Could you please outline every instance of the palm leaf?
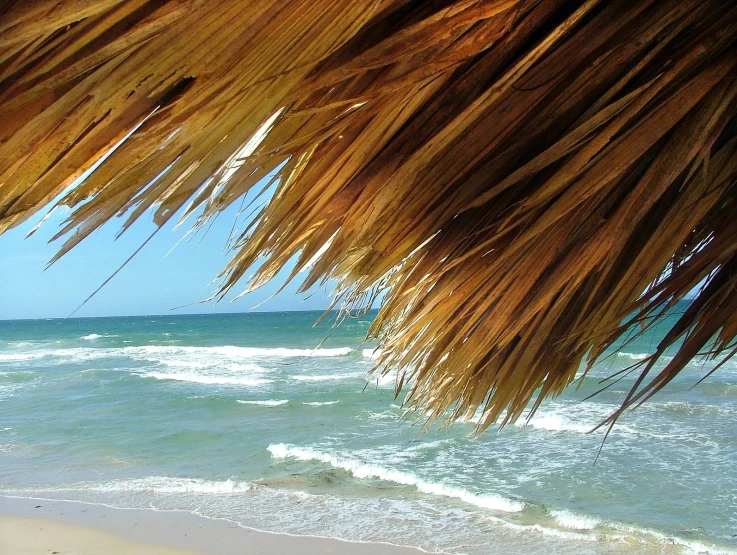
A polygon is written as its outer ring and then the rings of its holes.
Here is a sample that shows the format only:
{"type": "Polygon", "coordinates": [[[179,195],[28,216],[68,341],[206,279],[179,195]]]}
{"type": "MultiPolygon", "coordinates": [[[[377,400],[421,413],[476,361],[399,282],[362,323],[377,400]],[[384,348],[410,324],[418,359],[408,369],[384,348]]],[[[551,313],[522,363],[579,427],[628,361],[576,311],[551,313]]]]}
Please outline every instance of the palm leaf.
{"type": "Polygon", "coordinates": [[[699,284],[699,294],[640,369],[641,374],[619,412],[659,391],[700,352],[733,355],[737,326],[733,270],[737,264],[737,2],[718,0],[485,0],[244,1],[106,0],[17,2],[0,5],[0,232],[19,224],[63,194],[59,203],[74,208],[58,237],[67,236],[59,257],[113,217],[127,214],[124,230],[150,208],[159,227],[181,211],[199,214],[194,226],[201,226],[273,173],[278,181],[276,194],[245,233],[238,237],[218,294],[225,294],[254,267],[251,289],[268,281],[296,255],[298,269],[311,264],[303,289],[332,278],[337,284],[336,300],[348,308],[365,306],[382,290],[386,295],[369,333],[383,348],[377,369],[399,371],[398,390],[409,383],[408,404],[436,416],[466,417],[482,409],[480,428],[517,419],[526,407],[569,386],[584,358],[589,367],[634,326],[643,334],[699,284]],[[678,353],[653,376],[654,365],[671,346],[678,353]],[[109,154],[81,184],[78,178],[109,154]]]}

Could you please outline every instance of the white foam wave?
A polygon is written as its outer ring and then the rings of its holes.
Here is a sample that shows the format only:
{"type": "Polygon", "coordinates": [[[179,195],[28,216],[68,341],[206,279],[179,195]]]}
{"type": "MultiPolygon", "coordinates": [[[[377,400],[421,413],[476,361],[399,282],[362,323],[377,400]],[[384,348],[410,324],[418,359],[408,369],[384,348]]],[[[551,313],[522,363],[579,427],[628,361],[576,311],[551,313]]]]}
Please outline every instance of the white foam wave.
{"type": "Polygon", "coordinates": [[[181,366],[229,366],[235,370],[246,361],[262,361],[276,359],[289,358],[330,357],[347,355],[351,352],[351,348],[315,349],[267,348],[224,346],[202,347],[166,345],[150,345],[148,346],[130,346],[119,349],[106,349],[110,356],[121,356],[168,365],[181,366]]]}
{"type": "Polygon", "coordinates": [[[397,382],[397,376],[395,372],[384,374],[374,374],[368,378],[372,383],[379,387],[385,387],[390,385],[394,386],[397,382]]]}
{"type": "Polygon", "coordinates": [[[90,360],[104,358],[115,355],[111,354],[121,349],[89,348],[69,348],[67,349],[51,349],[39,350],[14,354],[0,354],[0,362],[5,361],[22,361],[44,359],[51,359],[51,363],[58,363],[60,358],[63,363],[75,363],[90,360]]]}
{"type": "Polygon", "coordinates": [[[292,376],[292,380],[293,379],[297,381],[310,382],[335,381],[356,378],[365,378],[364,374],[340,374],[318,375],[304,375],[292,376]]]}
{"type": "Polygon", "coordinates": [[[362,354],[363,357],[372,360],[377,360],[381,355],[383,351],[382,349],[363,349],[362,354]]]}
{"type": "Polygon", "coordinates": [[[160,380],[167,380],[188,382],[209,385],[233,385],[255,387],[271,383],[271,380],[239,376],[217,375],[207,375],[194,372],[138,372],[137,375],[147,378],[154,378],[160,380]]]}
{"type": "Polygon", "coordinates": [[[371,420],[394,420],[399,418],[399,416],[393,412],[389,411],[379,412],[368,411],[364,411],[359,418],[365,418],[371,420]]]}
{"type": "Polygon", "coordinates": [[[225,368],[230,371],[237,372],[247,371],[248,372],[254,372],[259,373],[268,372],[268,370],[256,364],[251,363],[245,364],[232,363],[225,365],[225,368]]]}
{"type": "MultiPolygon", "coordinates": [[[[529,421],[521,419],[514,423],[517,428],[527,427],[539,430],[554,432],[566,432],[584,434],[589,433],[614,412],[618,406],[608,404],[589,401],[579,402],[553,402],[549,404],[549,408],[538,410],[529,421]]],[[[617,424],[615,429],[621,432],[635,432],[622,424],[617,424]]],[[[596,433],[604,433],[603,429],[599,428],[596,433]]]]}
{"type": "Polygon", "coordinates": [[[111,492],[142,492],[165,493],[189,493],[218,494],[239,493],[248,491],[252,488],[251,483],[229,479],[224,481],[214,481],[198,479],[165,477],[161,476],[153,476],[148,478],[115,481],[102,484],[84,484],[83,489],[94,491],[111,492]]]}
{"type": "Polygon", "coordinates": [[[8,362],[23,361],[37,359],[41,358],[45,355],[42,351],[37,353],[10,353],[8,354],[4,353],[0,353],[0,362],[8,362]]]}
{"type": "Polygon", "coordinates": [[[290,492],[288,495],[291,497],[300,501],[307,500],[319,499],[321,497],[304,491],[299,490],[294,492],[290,492]]]}
{"type": "Polygon", "coordinates": [[[639,361],[640,360],[644,360],[650,356],[649,354],[645,353],[638,353],[620,352],[616,352],[617,356],[623,358],[627,358],[633,360],[639,361]]]}
{"type": "Polygon", "coordinates": [[[306,357],[326,357],[345,356],[353,350],[349,347],[318,349],[302,349],[275,347],[271,348],[228,346],[198,347],[190,346],[170,346],[152,345],[150,346],[126,347],[120,350],[125,354],[136,355],[168,355],[175,354],[200,355],[242,358],[283,358],[306,357]]]}
{"type": "Polygon", "coordinates": [[[318,402],[303,402],[304,405],[313,406],[323,406],[336,404],[340,401],[337,400],[336,401],[318,402]]]}
{"type": "Polygon", "coordinates": [[[101,334],[93,333],[88,335],[80,337],[80,339],[87,340],[87,341],[100,339],[101,338],[107,338],[118,337],[118,335],[114,334],[101,334]]]}
{"type": "MultiPolygon", "coordinates": [[[[77,362],[105,358],[116,358],[123,357],[162,364],[180,365],[189,364],[193,366],[207,366],[239,363],[245,360],[264,360],[284,358],[330,357],[345,356],[353,351],[350,347],[318,349],[268,348],[225,346],[203,347],[167,345],[147,345],[106,348],[85,347],[58,349],[49,349],[18,353],[0,353],[0,361],[23,361],[47,357],[63,358],[65,362],[77,362]]],[[[113,335],[90,334],[81,339],[92,340],[104,337],[116,337],[113,335]]]]}
{"type": "Polygon", "coordinates": [[[267,449],[273,457],[278,459],[291,458],[306,461],[318,461],[348,471],[355,477],[361,479],[367,479],[374,478],[414,487],[420,492],[433,495],[458,499],[466,503],[490,510],[508,512],[518,512],[524,510],[524,503],[494,494],[475,494],[462,488],[424,480],[411,473],[384,468],[380,466],[366,463],[353,459],[340,457],[325,453],[319,452],[311,448],[304,448],[292,446],[285,444],[271,444],[267,449]]]}
{"type": "Polygon", "coordinates": [[[165,359],[160,361],[160,363],[168,367],[189,368],[200,368],[204,365],[201,361],[195,360],[169,360],[165,359]]]}
{"type": "Polygon", "coordinates": [[[165,359],[158,362],[168,368],[188,368],[200,370],[207,370],[216,369],[220,371],[235,372],[265,373],[269,370],[253,363],[240,364],[238,363],[224,363],[214,360],[208,363],[200,360],[169,360],[165,359]]]}
{"type": "Polygon", "coordinates": [[[606,524],[613,529],[625,532],[636,537],[649,536],[655,538],[658,543],[666,545],[675,545],[684,547],[692,553],[698,554],[721,555],[733,555],[737,552],[733,550],[726,550],[694,540],[688,540],[673,536],[669,536],[659,531],[648,528],[642,528],[617,522],[610,522],[606,524]]]}
{"type": "Polygon", "coordinates": [[[524,533],[538,533],[547,536],[567,540],[571,540],[591,542],[598,542],[602,538],[609,542],[621,541],[624,537],[608,534],[600,537],[590,532],[583,532],[563,530],[538,524],[528,525],[522,525],[500,519],[490,519],[495,523],[503,526],[509,529],[524,533]]]}
{"type": "Polygon", "coordinates": [[[407,448],[402,452],[409,453],[422,451],[431,449],[435,449],[446,445],[450,443],[454,443],[457,441],[454,439],[445,439],[441,440],[429,441],[424,442],[420,442],[407,448]]]}
{"type": "Polygon", "coordinates": [[[593,517],[577,514],[567,510],[561,509],[554,509],[549,511],[551,515],[559,525],[565,528],[576,530],[590,530],[596,528],[601,522],[601,520],[593,517]]]}
{"type": "Polygon", "coordinates": [[[287,404],[290,400],[261,400],[251,401],[241,400],[237,400],[237,403],[242,404],[250,405],[269,406],[269,407],[280,406],[287,404]]]}
{"type": "Polygon", "coordinates": [[[557,413],[551,412],[547,413],[537,413],[529,422],[520,420],[515,423],[515,427],[531,427],[536,429],[557,432],[563,432],[586,433],[592,430],[596,424],[588,422],[578,421],[574,421],[567,417],[557,413]]]}

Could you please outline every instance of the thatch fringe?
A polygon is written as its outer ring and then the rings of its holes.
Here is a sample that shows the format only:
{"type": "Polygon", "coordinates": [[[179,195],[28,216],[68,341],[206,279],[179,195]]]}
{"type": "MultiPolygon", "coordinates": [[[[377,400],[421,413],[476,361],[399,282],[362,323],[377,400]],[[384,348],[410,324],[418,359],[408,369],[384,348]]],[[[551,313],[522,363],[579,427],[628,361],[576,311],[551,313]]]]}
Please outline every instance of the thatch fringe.
{"type": "Polygon", "coordinates": [[[196,226],[225,208],[275,170],[279,183],[276,195],[237,242],[220,291],[226,293],[256,264],[253,288],[269,280],[295,255],[298,269],[313,260],[304,289],[330,277],[339,282],[337,301],[364,305],[380,289],[387,293],[370,333],[384,347],[379,367],[398,369],[410,386],[408,404],[457,419],[484,410],[479,428],[517,418],[531,400],[557,394],[572,381],[584,356],[590,365],[634,324],[647,329],[704,279],[698,296],[646,361],[623,409],[657,392],[699,352],[734,353],[737,330],[737,304],[733,273],[737,266],[737,2],[720,0],[372,0],[212,1],[93,0],[75,1],[4,2],[0,31],[0,231],[18,224],[53,200],[123,138],[121,146],[60,202],[75,208],[59,236],[72,232],[59,256],[114,216],[128,213],[123,229],[153,206],[155,222],[161,226],[189,202],[188,214],[202,209],[196,226]],[[665,350],[680,343],[676,356],[648,381],[649,372],[665,350]]]}

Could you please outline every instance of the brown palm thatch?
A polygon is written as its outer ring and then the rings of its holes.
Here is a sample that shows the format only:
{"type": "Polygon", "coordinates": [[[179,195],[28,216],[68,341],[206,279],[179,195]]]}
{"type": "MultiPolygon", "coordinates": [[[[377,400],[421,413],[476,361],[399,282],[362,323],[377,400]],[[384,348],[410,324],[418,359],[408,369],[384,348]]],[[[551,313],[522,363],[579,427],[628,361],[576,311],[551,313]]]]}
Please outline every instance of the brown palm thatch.
{"type": "Polygon", "coordinates": [[[517,418],[530,401],[561,393],[585,358],[590,365],[633,325],[647,330],[699,283],[695,299],[646,362],[622,409],[646,399],[665,385],[699,352],[734,354],[737,323],[737,2],[728,0],[0,0],[0,232],[17,225],[67,191],[59,202],[74,209],[57,237],[67,235],[59,257],[112,217],[127,215],[123,230],[152,207],[159,227],[186,206],[185,216],[198,211],[196,227],[234,202],[272,173],[279,184],[275,195],[238,240],[219,292],[225,294],[254,266],[251,288],[267,282],[296,255],[296,270],[311,264],[303,289],[330,278],[338,282],[336,302],[365,307],[379,290],[386,293],[370,333],[383,347],[379,368],[400,370],[399,390],[409,382],[408,404],[457,419],[484,410],[479,428],[517,418]],[[666,349],[676,345],[677,353],[659,372],[649,373],[666,349]],[[76,187],[70,186],[117,144],[115,151],[76,187]]]}

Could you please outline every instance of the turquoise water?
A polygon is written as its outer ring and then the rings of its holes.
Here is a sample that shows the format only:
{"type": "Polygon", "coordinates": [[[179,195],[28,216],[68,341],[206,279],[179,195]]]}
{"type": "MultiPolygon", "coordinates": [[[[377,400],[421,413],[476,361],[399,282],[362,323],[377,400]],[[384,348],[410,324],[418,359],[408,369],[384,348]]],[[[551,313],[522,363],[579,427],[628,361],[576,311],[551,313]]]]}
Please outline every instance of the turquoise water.
{"type": "Polygon", "coordinates": [[[402,418],[401,400],[394,400],[392,378],[368,379],[373,349],[361,343],[372,314],[331,329],[329,323],[313,328],[319,312],[0,321],[0,494],[76,500],[119,506],[185,510],[272,531],[382,541],[454,553],[737,552],[737,361],[731,361],[695,389],[690,388],[705,372],[700,360],[650,403],[622,418],[594,464],[604,433],[586,433],[617,407],[632,380],[626,379],[590,401],[581,400],[598,388],[598,379],[651,353],[654,338],[639,340],[595,369],[580,387],[544,404],[532,419],[472,439],[473,423],[456,423],[447,431],[426,431],[410,417],[402,418]]]}

